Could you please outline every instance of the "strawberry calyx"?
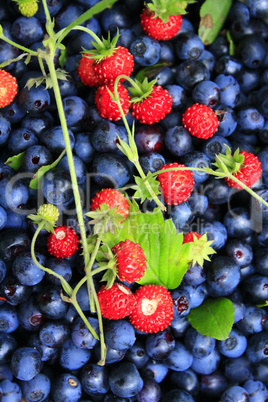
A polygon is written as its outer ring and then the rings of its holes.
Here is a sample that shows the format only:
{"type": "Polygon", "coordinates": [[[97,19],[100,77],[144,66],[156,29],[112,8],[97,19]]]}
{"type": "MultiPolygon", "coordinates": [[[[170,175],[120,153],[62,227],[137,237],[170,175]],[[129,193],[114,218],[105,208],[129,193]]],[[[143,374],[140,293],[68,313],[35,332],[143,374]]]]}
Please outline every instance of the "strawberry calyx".
{"type": "Polygon", "coordinates": [[[179,15],[186,14],[186,8],[189,3],[193,3],[196,1],[194,0],[186,0],[188,1],[182,0],[152,0],[152,2],[146,4],[148,11],[153,13],[152,19],[153,18],[159,17],[165,24],[167,22],[169,17],[179,15]]]}
{"type": "Polygon", "coordinates": [[[200,237],[193,234],[193,241],[187,243],[189,248],[189,254],[191,261],[192,265],[198,264],[201,266],[203,266],[205,260],[210,262],[210,258],[209,255],[214,254],[217,252],[210,246],[213,244],[214,240],[208,240],[207,237],[207,233],[206,233],[200,237]]]}
{"type": "Polygon", "coordinates": [[[92,41],[91,42],[95,49],[91,50],[87,50],[83,48],[82,52],[86,57],[94,59],[96,63],[98,63],[104,59],[110,57],[115,53],[117,49],[116,45],[119,37],[119,31],[117,31],[117,34],[111,40],[110,33],[109,31],[107,39],[101,38],[103,39],[98,39],[96,42],[92,41]]]}
{"type": "Polygon", "coordinates": [[[42,224],[42,228],[50,232],[54,233],[54,228],[59,217],[59,211],[57,207],[51,204],[43,204],[38,208],[37,213],[36,215],[32,214],[28,215],[27,217],[39,226],[40,225],[42,224]]]}
{"type": "Polygon", "coordinates": [[[216,161],[213,165],[217,167],[218,168],[214,171],[217,173],[222,177],[223,173],[225,176],[226,174],[233,175],[239,172],[240,172],[241,169],[245,167],[243,163],[245,158],[243,154],[239,152],[239,148],[237,148],[233,155],[229,147],[226,147],[226,154],[220,154],[216,155],[216,161]]]}
{"type": "Polygon", "coordinates": [[[131,93],[130,98],[130,103],[138,103],[149,97],[153,90],[153,88],[157,80],[153,80],[149,82],[147,77],[141,82],[135,79],[134,82],[132,79],[131,81],[133,85],[132,87],[128,88],[130,93],[131,93]]]}

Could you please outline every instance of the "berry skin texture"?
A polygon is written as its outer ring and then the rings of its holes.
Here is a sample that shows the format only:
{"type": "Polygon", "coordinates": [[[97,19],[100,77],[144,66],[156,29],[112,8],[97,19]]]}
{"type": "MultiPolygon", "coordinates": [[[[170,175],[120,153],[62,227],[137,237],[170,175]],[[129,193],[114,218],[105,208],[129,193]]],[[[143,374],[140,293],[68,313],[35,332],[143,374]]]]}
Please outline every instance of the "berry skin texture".
{"type": "Polygon", "coordinates": [[[95,73],[104,84],[113,83],[119,75],[123,75],[130,76],[134,69],[134,60],[132,54],[129,53],[128,49],[121,46],[115,47],[115,52],[109,57],[105,57],[100,61],[95,63],[93,68],[94,68],[95,73]]]}
{"type": "Polygon", "coordinates": [[[119,280],[124,281],[131,283],[140,279],[144,275],[146,268],[146,261],[143,250],[140,245],[129,240],[125,240],[116,245],[112,248],[112,252],[116,255],[117,259],[117,273],[119,280]]]}
{"type": "Polygon", "coordinates": [[[23,4],[19,4],[18,8],[21,14],[26,17],[28,18],[33,16],[37,13],[38,9],[38,2],[35,0],[31,0],[27,1],[23,0],[25,1],[21,3],[23,4]]]}
{"type": "Polygon", "coordinates": [[[139,102],[133,103],[130,106],[132,115],[141,123],[146,124],[151,124],[156,123],[163,119],[171,111],[172,107],[172,97],[165,88],[164,90],[161,86],[153,86],[152,91],[148,97],[139,102]]]}
{"type": "Polygon", "coordinates": [[[129,315],[132,311],[135,304],[135,298],[133,294],[127,286],[118,283],[114,283],[111,288],[107,289],[105,287],[103,284],[97,294],[102,316],[109,319],[120,319],[124,318],[129,315]]]}
{"type": "Polygon", "coordinates": [[[17,94],[18,86],[16,78],[14,77],[9,73],[4,70],[0,70],[0,108],[2,108],[11,104],[17,94]]]}
{"type": "Polygon", "coordinates": [[[207,139],[213,136],[217,132],[219,124],[219,120],[213,110],[207,106],[196,103],[188,108],[185,112],[182,117],[182,122],[184,126],[189,132],[192,136],[202,139],[207,139]]]}
{"type": "MultiPolygon", "coordinates": [[[[193,174],[190,170],[176,170],[162,173],[158,173],[158,178],[163,195],[165,201],[167,205],[178,205],[186,201],[190,196],[194,185],[194,181],[193,174]]],[[[185,167],[185,165],[179,164],[175,162],[174,163],[164,164],[161,169],[162,170],[172,168],[185,167]]]]}
{"type": "MultiPolygon", "coordinates": [[[[121,119],[122,117],[117,104],[111,97],[108,91],[109,90],[114,94],[114,84],[107,84],[109,85],[102,86],[98,88],[95,94],[95,101],[98,112],[103,118],[110,120],[117,121],[121,119]]],[[[117,88],[120,101],[125,116],[128,112],[129,108],[129,97],[127,89],[125,89],[123,85],[119,83],[117,88]]]]}
{"type": "Polygon", "coordinates": [[[96,87],[103,85],[103,82],[101,78],[96,74],[94,70],[95,60],[92,58],[90,58],[85,55],[83,55],[79,62],[77,69],[78,76],[79,76],[83,84],[91,87],[98,86],[96,87]]]}
{"type": "Polygon", "coordinates": [[[194,236],[198,239],[200,239],[202,235],[197,233],[198,232],[190,232],[186,234],[185,234],[183,238],[183,244],[185,243],[194,242],[194,236]]]}
{"type": "Polygon", "coordinates": [[[126,198],[118,191],[114,189],[108,189],[110,188],[106,189],[103,189],[97,193],[96,194],[92,199],[91,201],[90,210],[93,211],[100,209],[101,204],[105,204],[111,209],[116,206],[117,207],[116,212],[124,218],[121,222],[122,222],[126,219],[129,212],[129,205],[126,198]]]}
{"type": "Polygon", "coordinates": [[[55,224],[57,221],[59,217],[59,211],[57,207],[55,205],[51,204],[42,204],[38,209],[37,214],[46,220],[53,224],[55,224]]]}
{"type": "Polygon", "coordinates": [[[144,32],[149,36],[157,40],[168,40],[176,36],[176,35],[180,29],[182,23],[182,19],[181,15],[175,15],[169,17],[167,22],[165,24],[159,17],[153,18],[155,13],[147,8],[144,8],[140,16],[141,26],[144,32]]]}
{"type": "MultiPolygon", "coordinates": [[[[244,151],[238,153],[244,155],[244,161],[242,167],[239,172],[237,172],[234,176],[249,187],[250,189],[255,182],[261,177],[262,168],[261,170],[261,164],[257,156],[244,150],[244,151]]],[[[231,179],[225,178],[226,183],[231,187],[238,189],[242,189],[242,187],[231,179]]]]}
{"type": "Polygon", "coordinates": [[[49,253],[57,258],[67,258],[72,256],[78,249],[79,239],[75,231],[70,227],[64,226],[60,226],[54,229],[55,233],[50,233],[47,239],[47,245],[49,253]]]}
{"type": "Polygon", "coordinates": [[[134,294],[136,301],[136,303],[130,315],[130,321],[134,326],[137,329],[143,332],[150,333],[162,331],[169,326],[173,318],[173,302],[169,291],[164,287],[156,285],[143,285],[134,294]]]}

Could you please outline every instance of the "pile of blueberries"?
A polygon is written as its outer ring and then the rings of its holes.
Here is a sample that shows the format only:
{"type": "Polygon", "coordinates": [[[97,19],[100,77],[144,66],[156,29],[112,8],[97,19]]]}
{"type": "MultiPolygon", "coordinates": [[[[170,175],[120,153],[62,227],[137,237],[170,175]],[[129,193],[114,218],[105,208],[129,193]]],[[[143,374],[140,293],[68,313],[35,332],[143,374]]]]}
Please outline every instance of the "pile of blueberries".
{"type": "MultiPolygon", "coordinates": [[[[268,298],[268,210],[244,191],[235,190],[205,173],[194,171],[195,187],[189,201],[168,208],[165,217],[172,218],[179,232],[194,231],[207,234],[217,252],[210,263],[190,267],[179,287],[171,292],[174,303],[174,318],[168,330],[145,335],[135,330],[128,320],[104,320],[107,353],[105,366],[97,365],[100,355],[99,342],[90,334],[72,306],[61,299],[61,287],[58,280],[40,270],[31,260],[30,245],[36,225],[26,217],[44,203],[53,203],[61,210],[60,223],[71,225],[79,232],[67,160],[64,156],[57,167],[47,172],[38,191],[29,187],[30,178],[42,166],[54,162],[65,147],[52,89],[42,86],[25,89],[26,80],[41,76],[37,60],[33,58],[27,65],[21,60],[5,68],[18,79],[19,91],[14,102],[0,111],[0,398],[2,402],[37,401],[69,402],[112,401],[164,402],[207,401],[261,402],[268,400],[268,323],[266,305],[268,298]],[[186,319],[190,309],[200,306],[207,297],[229,297],[235,306],[235,319],[232,331],[224,342],[199,334],[186,319]],[[17,171],[5,164],[6,158],[25,152],[21,168],[17,171]]],[[[189,5],[179,33],[171,41],[159,42],[145,35],[140,27],[139,18],[144,0],[119,0],[115,5],[84,23],[99,36],[120,32],[118,44],[128,48],[134,57],[135,65],[134,75],[144,73],[168,90],[173,99],[172,111],[159,124],[147,125],[136,124],[135,139],[144,173],[158,171],[164,163],[178,162],[190,167],[212,167],[217,153],[225,153],[227,146],[257,154],[262,166],[262,176],[252,189],[268,201],[268,0],[234,1],[223,28],[212,44],[205,47],[197,34],[201,1],[189,5]],[[182,113],[193,103],[205,104],[217,112],[220,123],[217,133],[207,141],[192,137],[181,123],[182,113]]],[[[88,33],[73,30],[66,38],[67,56],[64,61],[58,52],[55,58],[56,67],[62,66],[69,74],[69,81],[59,80],[83,207],[86,212],[95,193],[102,188],[123,187],[133,182],[134,167],[117,148],[116,134],[127,142],[126,129],[121,121],[114,123],[99,117],[94,102],[94,90],[83,86],[76,72],[82,49],[92,49],[88,33]]],[[[6,37],[34,50],[43,47],[45,17],[41,2],[37,14],[29,18],[21,16],[14,0],[0,2],[0,22],[6,37]]],[[[47,232],[41,232],[37,242],[37,257],[40,263],[64,276],[73,287],[83,276],[83,260],[79,252],[67,259],[56,259],[47,253],[46,244],[47,232]]],[[[57,30],[64,28],[99,0],[48,0],[47,4],[57,30]]],[[[97,317],[90,313],[86,286],[82,286],[77,295],[78,302],[94,328],[98,331],[97,317]]],[[[0,40],[0,63],[17,56],[22,52],[0,40]]],[[[145,211],[155,208],[154,202],[145,202],[140,208],[145,211]]],[[[134,119],[128,114],[128,121],[131,125],[134,119]]],[[[86,222],[88,234],[92,227],[86,222]]]]}

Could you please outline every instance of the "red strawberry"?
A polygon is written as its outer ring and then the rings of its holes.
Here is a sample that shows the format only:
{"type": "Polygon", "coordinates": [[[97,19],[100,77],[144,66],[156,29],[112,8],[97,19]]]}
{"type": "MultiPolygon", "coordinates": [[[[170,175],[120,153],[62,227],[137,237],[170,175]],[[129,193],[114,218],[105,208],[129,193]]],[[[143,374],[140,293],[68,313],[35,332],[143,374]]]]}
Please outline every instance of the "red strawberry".
{"type": "Polygon", "coordinates": [[[80,60],[77,69],[78,75],[80,78],[83,84],[84,84],[91,87],[98,86],[102,85],[102,81],[98,75],[96,74],[94,69],[95,61],[94,59],[87,57],[87,54],[84,54],[80,60]]]}
{"type": "MultiPolygon", "coordinates": [[[[109,85],[99,87],[95,94],[95,101],[98,112],[102,117],[110,120],[119,121],[122,117],[117,104],[111,97],[108,89],[114,94],[114,84],[107,84],[109,85]]],[[[125,115],[128,113],[129,107],[129,97],[127,89],[123,85],[119,83],[117,87],[119,97],[122,108],[125,115]]]]}
{"type": "Polygon", "coordinates": [[[170,15],[165,23],[161,18],[156,16],[155,12],[154,12],[146,7],[142,11],[140,16],[141,20],[141,26],[144,32],[149,36],[157,40],[168,40],[176,36],[176,35],[180,29],[182,23],[182,19],[181,15],[170,15]]]}
{"type": "Polygon", "coordinates": [[[94,63],[94,69],[95,73],[104,84],[113,83],[119,75],[123,75],[130,76],[134,69],[134,62],[132,54],[129,53],[128,49],[121,46],[119,46],[112,49],[111,55],[107,56],[103,58],[98,62],[94,63]]]}
{"type": "Polygon", "coordinates": [[[151,333],[161,331],[167,328],[171,323],[173,316],[173,302],[169,291],[162,286],[154,285],[143,285],[134,294],[136,301],[136,303],[130,315],[130,321],[134,326],[138,330],[151,333]]]}
{"type": "Polygon", "coordinates": [[[182,122],[184,126],[189,132],[189,133],[195,137],[203,139],[207,139],[213,136],[217,132],[219,123],[217,116],[212,109],[207,106],[196,103],[188,108],[185,112],[182,117],[182,122]]]}
{"type": "Polygon", "coordinates": [[[194,240],[194,236],[198,239],[199,239],[201,238],[201,234],[199,234],[196,232],[190,232],[186,234],[185,234],[183,238],[183,244],[186,243],[193,242],[194,240]]]}
{"type": "Polygon", "coordinates": [[[100,209],[101,204],[105,204],[111,209],[116,206],[116,212],[124,218],[123,221],[125,220],[129,212],[129,205],[126,198],[118,191],[114,189],[103,189],[97,193],[96,194],[92,199],[91,202],[90,210],[93,211],[100,209]]]}
{"type": "MultiPolygon", "coordinates": [[[[190,197],[194,184],[193,173],[189,170],[175,170],[157,174],[158,178],[164,198],[165,202],[169,205],[176,205],[180,204],[185,201],[190,197]]],[[[161,169],[162,170],[172,168],[185,167],[185,165],[179,164],[175,162],[174,163],[164,164],[161,169]]]]}
{"type": "Polygon", "coordinates": [[[122,281],[126,281],[127,283],[131,283],[139,280],[143,276],[146,269],[146,261],[143,250],[140,245],[129,240],[125,240],[116,245],[112,248],[112,252],[116,255],[117,261],[117,272],[118,278],[122,281]]]}
{"type": "Polygon", "coordinates": [[[150,85],[156,81],[154,81],[148,84],[147,80],[148,88],[144,92],[144,93],[137,97],[135,89],[130,88],[130,90],[134,96],[134,98],[131,98],[131,106],[130,106],[132,114],[140,123],[147,124],[151,124],[159,122],[162,119],[171,111],[172,107],[172,98],[168,91],[160,86],[150,85]]]}
{"type": "Polygon", "coordinates": [[[132,311],[135,304],[135,298],[133,294],[128,287],[118,283],[114,283],[111,288],[107,289],[106,290],[105,285],[102,285],[97,295],[101,311],[102,317],[110,319],[120,319],[124,318],[129,315],[132,311]]]}
{"type": "Polygon", "coordinates": [[[49,253],[57,258],[67,258],[72,256],[78,248],[79,243],[79,239],[75,231],[70,227],[64,226],[60,226],[54,229],[55,233],[50,233],[47,239],[47,245],[49,253]]]}
{"type": "Polygon", "coordinates": [[[0,70],[0,108],[2,108],[9,105],[14,99],[17,93],[18,86],[16,78],[14,77],[9,73],[4,70],[0,70]]]}
{"type": "MultiPolygon", "coordinates": [[[[241,165],[239,170],[235,173],[233,173],[234,176],[249,187],[250,189],[255,182],[261,177],[262,168],[261,170],[261,164],[258,158],[258,157],[251,153],[244,151],[238,153],[238,155],[240,155],[244,156],[244,160],[241,165]]],[[[226,183],[227,182],[228,186],[233,187],[238,189],[242,189],[242,187],[231,179],[225,178],[226,183]]]]}

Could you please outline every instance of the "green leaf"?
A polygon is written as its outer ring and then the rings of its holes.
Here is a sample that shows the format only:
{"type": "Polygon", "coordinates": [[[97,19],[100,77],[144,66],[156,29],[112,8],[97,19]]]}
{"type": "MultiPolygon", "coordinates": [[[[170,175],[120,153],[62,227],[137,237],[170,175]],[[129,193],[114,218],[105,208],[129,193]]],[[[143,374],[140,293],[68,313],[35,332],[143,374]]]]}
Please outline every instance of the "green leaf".
{"type": "Polygon", "coordinates": [[[143,82],[143,81],[145,78],[150,79],[156,74],[158,74],[165,66],[169,66],[170,64],[171,63],[164,62],[162,63],[158,63],[152,66],[143,68],[139,70],[135,77],[135,79],[139,81],[139,82],[143,82]]]}
{"type": "Polygon", "coordinates": [[[222,27],[224,23],[229,11],[232,4],[232,0],[206,0],[203,4],[200,9],[200,21],[198,33],[199,36],[205,45],[209,45],[214,41],[222,27]]]}
{"type": "Polygon", "coordinates": [[[27,57],[28,55],[28,53],[24,53],[20,54],[18,57],[11,59],[7,60],[0,64],[0,68],[3,68],[9,65],[14,62],[16,62],[20,60],[24,57],[27,57]]]}
{"type": "Polygon", "coordinates": [[[8,158],[5,164],[8,165],[15,170],[19,170],[21,168],[24,157],[25,152],[22,152],[18,154],[8,158]]]}
{"type": "Polygon", "coordinates": [[[187,317],[191,324],[197,331],[203,335],[212,337],[218,340],[225,340],[228,336],[232,328],[234,321],[234,307],[232,303],[229,299],[221,297],[222,298],[215,298],[206,300],[203,304],[198,307],[191,310],[187,317]]]}
{"type": "Polygon", "coordinates": [[[34,175],[30,182],[29,187],[36,190],[40,187],[40,184],[41,180],[45,174],[46,173],[50,170],[56,167],[64,155],[65,154],[65,150],[63,150],[61,154],[59,156],[53,163],[49,165],[45,165],[39,168],[39,169],[34,175]]]}
{"type": "MultiPolygon", "coordinates": [[[[137,184],[132,186],[132,189],[136,191],[134,195],[132,196],[136,199],[141,199],[141,202],[143,202],[147,199],[150,200],[154,199],[150,193],[145,184],[145,180],[138,176],[134,176],[134,178],[136,183],[137,184]]],[[[156,177],[153,176],[151,172],[148,172],[147,177],[146,175],[147,180],[146,180],[150,185],[156,195],[160,194],[161,193],[159,189],[159,182],[156,177]]]]}
{"type": "Polygon", "coordinates": [[[130,206],[129,214],[122,228],[117,228],[114,234],[110,233],[106,233],[103,238],[103,242],[111,248],[118,243],[127,239],[139,244],[143,249],[147,263],[147,268],[145,274],[138,283],[142,285],[149,284],[155,284],[163,286],[170,289],[174,289],[180,284],[182,279],[188,268],[190,262],[189,251],[189,244],[183,244],[183,233],[177,234],[176,228],[171,220],[164,220],[161,212],[158,208],[151,212],[141,213],[136,202],[132,202],[130,206]]]}

